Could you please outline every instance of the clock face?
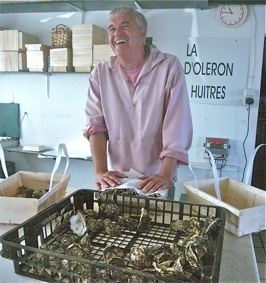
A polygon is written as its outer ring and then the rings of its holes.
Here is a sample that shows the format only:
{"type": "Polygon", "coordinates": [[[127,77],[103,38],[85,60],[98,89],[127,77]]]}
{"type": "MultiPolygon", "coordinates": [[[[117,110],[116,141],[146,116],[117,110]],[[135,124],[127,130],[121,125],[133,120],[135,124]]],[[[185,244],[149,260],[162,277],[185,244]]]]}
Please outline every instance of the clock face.
{"type": "Polygon", "coordinates": [[[224,25],[224,26],[234,28],[238,27],[243,24],[247,17],[247,9],[246,5],[220,5],[217,10],[217,15],[218,21],[224,25]]]}

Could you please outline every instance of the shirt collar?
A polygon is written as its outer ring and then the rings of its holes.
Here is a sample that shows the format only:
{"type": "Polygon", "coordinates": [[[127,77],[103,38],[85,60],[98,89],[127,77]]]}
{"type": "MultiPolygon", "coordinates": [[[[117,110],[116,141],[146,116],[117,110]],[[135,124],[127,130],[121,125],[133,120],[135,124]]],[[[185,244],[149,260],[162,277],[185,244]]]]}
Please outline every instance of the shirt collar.
{"type": "MultiPolygon", "coordinates": [[[[149,47],[149,55],[146,61],[143,66],[143,68],[141,72],[143,74],[148,72],[155,66],[160,62],[165,59],[165,55],[160,51],[158,49],[147,46],[148,49],[149,47]]],[[[118,61],[117,56],[112,56],[109,60],[109,68],[110,68],[114,71],[118,72],[119,73],[124,73],[122,68],[118,61]]]]}

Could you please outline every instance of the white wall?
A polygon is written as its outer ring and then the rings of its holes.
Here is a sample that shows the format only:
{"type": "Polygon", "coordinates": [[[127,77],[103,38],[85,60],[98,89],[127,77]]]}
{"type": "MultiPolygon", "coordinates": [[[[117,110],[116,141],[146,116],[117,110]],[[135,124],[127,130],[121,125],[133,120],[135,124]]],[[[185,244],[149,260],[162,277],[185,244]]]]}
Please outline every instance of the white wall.
{"type": "MultiPolygon", "coordinates": [[[[55,148],[58,143],[65,142],[70,149],[88,151],[88,145],[81,132],[85,126],[84,108],[88,83],[88,74],[53,74],[49,77],[43,74],[1,74],[0,79],[0,102],[9,102],[14,101],[20,104],[21,116],[27,112],[21,126],[21,144],[40,143],[55,148]]],[[[216,7],[207,10],[187,9],[159,10],[145,10],[144,12],[149,24],[148,35],[153,37],[155,41],[162,37],[177,39],[181,37],[236,38],[247,38],[251,41],[248,56],[249,64],[247,82],[247,87],[258,90],[254,98],[259,101],[264,37],[265,33],[265,10],[263,5],[249,6],[249,16],[245,23],[237,29],[229,29],[222,26],[216,21],[216,7]]],[[[229,138],[231,147],[226,167],[222,170],[222,175],[231,177],[241,180],[245,161],[242,145],[246,135],[248,116],[247,108],[241,104],[237,105],[219,105],[191,103],[194,127],[194,136],[192,150],[202,146],[206,136],[229,138]]],[[[81,17],[79,13],[74,13],[70,18],[62,18],[62,13],[38,13],[34,14],[17,14],[15,19],[13,14],[0,14],[0,25],[8,29],[17,29],[38,36],[41,43],[51,45],[50,33],[53,27],[60,23],[67,24],[71,29],[72,25],[81,23],[81,17]]],[[[74,186],[85,187],[93,187],[94,178],[93,169],[91,162],[71,161],[70,172],[72,176],[70,184],[74,186]]],[[[9,160],[16,160],[18,170],[51,170],[52,164],[50,160],[38,160],[36,156],[8,153],[9,160]]],[[[258,110],[258,103],[251,107],[249,136],[246,142],[246,151],[248,158],[254,149],[255,141],[258,110]]],[[[203,158],[203,152],[192,155],[192,161],[197,164],[198,178],[206,178],[211,176],[207,160],[203,158]]],[[[86,12],[85,23],[93,23],[105,28],[108,11],[86,12]]],[[[179,181],[176,183],[180,193],[183,189],[182,182],[193,178],[187,167],[181,167],[178,172],[179,181]]]]}

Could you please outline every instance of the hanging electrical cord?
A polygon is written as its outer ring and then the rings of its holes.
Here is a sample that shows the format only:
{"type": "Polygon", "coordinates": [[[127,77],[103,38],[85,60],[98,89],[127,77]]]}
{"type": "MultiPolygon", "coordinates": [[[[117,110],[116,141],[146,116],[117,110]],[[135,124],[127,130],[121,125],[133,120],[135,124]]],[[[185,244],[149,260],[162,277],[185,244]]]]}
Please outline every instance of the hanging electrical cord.
{"type": "MultiPolygon", "coordinates": [[[[214,156],[214,158],[216,166],[220,173],[221,174],[219,174],[221,178],[222,174],[222,170],[226,165],[227,159],[227,155],[221,155],[219,156],[214,156]]],[[[209,162],[212,167],[211,161],[209,156],[209,162]]]]}
{"type": "MultiPolygon", "coordinates": [[[[252,41],[251,55],[250,58],[250,66],[249,70],[251,70],[249,76],[248,82],[247,85],[247,89],[251,87],[251,83],[253,76],[254,78],[255,60],[255,49],[256,43],[255,39],[256,29],[256,20],[252,5],[250,5],[250,9],[253,21],[252,41]]],[[[249,133],[249,129],[250,111],[250,106],[254,103],[254,99],[249,97],[250,98],[246,98],[246,104],[248,105],[247,109],[248,113],[247,130],[246,136],[243,142],[243,146],[245,161],[245,165],[243,169],[242,181],[243,183],[246,168],[247,164],[247,159],[245,147],[245,143],[248,137],[249,133]]]]}
{"type": "Polygon", "coordinates": [[[28,113],[26,112],[24,112],[24,114],[20,122],[20,126],[21,125],[25,117],[28,113]]]}
{"type": "Polygon", "coordinates": [[[247,129],[247,131],[246,136],[243,142],[243,148],[245,160],[245,164],[243,170],[242,181],[243,183],[244,177],[244,176],[247,164],[247,159],[245,147],[245,143],[248,137],[249,133],[249,129],[250,113],[250,105],[252,104],[248,104],[247,110],[248,112],[247,129]]]}

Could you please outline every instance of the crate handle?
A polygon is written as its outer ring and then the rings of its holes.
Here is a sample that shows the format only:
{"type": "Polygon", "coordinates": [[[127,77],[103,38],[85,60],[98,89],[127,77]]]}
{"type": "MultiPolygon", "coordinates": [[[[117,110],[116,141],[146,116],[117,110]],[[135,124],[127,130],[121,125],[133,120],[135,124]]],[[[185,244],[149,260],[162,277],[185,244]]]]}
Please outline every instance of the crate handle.
{"type": "Polygon", "coordinates": [[[49,192],[52,188],[52,186],[54,175],[58,168],[61,162],[62,156],[62,150],[64,153],[66,158],[66,162],[64,171],[62,179],[63,180],[69,165],[69,157],[67,149],[65,144],[63,143],[58,145],[57,155],[55,163],[53,170],[51,174],[49,189],[49,192]]]}
{"type": "MultiPolygon", "coordinates": [[[[207,151],[209,155],[212,168],[214,183],[216,195],[218,200],[221,200],[220,187],[218,175],[216,164],[212,153],[206,148],[204,147],[205,148],[200,148],[196,149],[193,153],[198,152],[196,151],[202,150],[207,151]]],[[[191,166],[190,155],[189,156],[189,165],[188,163],[189,168],[192,173],[194,178],[195,188],[198,189],[198,183],[197,178],[191,166]]]]}
{"type": "Polygon", "coordinates": [[[6,166],[5,158],[3,148],[1,144],[0,145],[0,159],[2,166],[3,171],[6,178],[8,178],[8,174],[6,166]]]}
{"type": "Polygon", "coordinates": [[[246,185],[250,185],[251,183],[251,179],[253,168],[254,160],[256,155],[258,151],[262,146],[266,146],[266,144],[261,144],[257,146],[254,151],[250,158],[247,166],[245,175],[244,180],[244,182],[246,185]]]}

